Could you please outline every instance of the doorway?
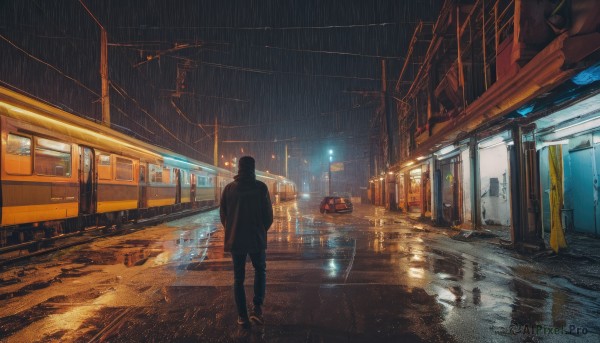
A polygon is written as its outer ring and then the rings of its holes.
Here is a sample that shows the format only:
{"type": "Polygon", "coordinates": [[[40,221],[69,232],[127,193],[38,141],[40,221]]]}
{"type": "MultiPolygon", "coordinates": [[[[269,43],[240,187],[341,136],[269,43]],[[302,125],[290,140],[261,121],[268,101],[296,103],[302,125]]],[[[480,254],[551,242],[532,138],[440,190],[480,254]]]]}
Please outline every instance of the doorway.
{"type": "Polygon", "coordinates": [[[79,203],[79,212],[82,214],[90,214],[95,213],[96,207],[96,191],[97,185],[95,177],[94,152],[92,148],[84,146],[79,146],[80,154],[80,173],[79,182],[80,186],[79,203]]]}

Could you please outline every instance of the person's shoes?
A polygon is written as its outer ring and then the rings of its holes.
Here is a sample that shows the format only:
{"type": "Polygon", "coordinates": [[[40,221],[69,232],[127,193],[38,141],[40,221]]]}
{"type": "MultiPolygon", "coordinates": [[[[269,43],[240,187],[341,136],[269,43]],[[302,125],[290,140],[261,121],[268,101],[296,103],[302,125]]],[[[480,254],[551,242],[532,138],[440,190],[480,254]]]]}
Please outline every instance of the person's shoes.
{"type": "Polygon", "coordinates": [[[237,323],[240,325],[248,325],[249,323],[249,318],[246,316],[242,316],[238,315],[237,323]]]}
{"type": "Polygon", "coordinates": [[[262,311],[260,307],[255,307],[253,311],[251,312],[250,316],[250,320],[254,323],[258,325],[263,325],[264,323],[264,319],[262,313],[262,311]]]}

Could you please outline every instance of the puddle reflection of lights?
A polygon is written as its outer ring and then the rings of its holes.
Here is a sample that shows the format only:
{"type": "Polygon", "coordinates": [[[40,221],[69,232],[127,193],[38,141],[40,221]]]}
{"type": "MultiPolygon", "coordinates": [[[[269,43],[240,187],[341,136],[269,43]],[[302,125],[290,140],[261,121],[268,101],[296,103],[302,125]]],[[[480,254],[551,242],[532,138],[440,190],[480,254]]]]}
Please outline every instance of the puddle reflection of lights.
{"type": "Polygon", "coordinates": [[[330,259],[329,264],[329,275],[330,277],[334,277],[337,276],[338,267],[336,262],[335,259],[330,259]]]}
{"type": "Polygon", "coordinates": [[[408,274],[410,278],[419,279],[423,279],[425,275],[425,271],[423,268],[419,268],[411,267],[408,270],[408,274]]]}
{"type": "MultiPolygon", "coordinates": [[[[63,330],[77,330],[88,319],[94,316],[100,307],[101,306],[76,306],[63,313],[54,314],[47,317],[53,323],[52,327],[59,328],[63,330]]],[[[115,292],[107,292],[102,295],[93,302],[94,305],[114,305],[115,301],[115,292]]]]}
{"type": "Polygon", "coordinates": [[[413,261],[420,262],[424,260],[422,254],[414,254],[410,259],[410,261],[413,261]]]}
{"type": "Polygon", "coordinates": [[[435,288],[437,296],[436,298],[438,303],[449,309],[453,308],[457,304],[463,301],[464,295],[456,294],[446,288],[437,286],[435,288]]]}

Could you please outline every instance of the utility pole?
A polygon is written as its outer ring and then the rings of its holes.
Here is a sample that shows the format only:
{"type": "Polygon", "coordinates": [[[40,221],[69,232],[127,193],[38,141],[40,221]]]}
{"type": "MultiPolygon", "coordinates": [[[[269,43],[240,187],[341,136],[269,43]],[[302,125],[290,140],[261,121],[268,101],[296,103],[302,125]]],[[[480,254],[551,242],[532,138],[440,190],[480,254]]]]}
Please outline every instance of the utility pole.
{"type": "Polygon", "coordinates": [[[288,178],[288,147],[286,143],[285,146],[285,177],[288,178]]]}
{"type": "Polygon", "coordinates": [[[110,115],[109,88],[108,71],[108,50],[107,43],[108,39],[106,30],[101,26],[101,61],[100,65],[101,83],[102,92],[101,96],[102,112],[102,124],[108,127],[110,127],[111,122],[110,115]]]}
{"type": "Polygon", "coordinates": [[[96,23],[99,27],[101,31],[101,53],[100,64],[101,86],[101,95],[102,117],[102,124],[106,126],[110,127],[110,113],[109,92],[108,69],[108,50],[107,43],[108,39],[106,30],[85,4],[83,0],[79,0],[80,3],[96,23]]]}
{"type": "Polygon", "coordinates": [[[391,107],[389,103],[389,95],[387,91],[387,82],[386,61],[381,59],[382,67],[382,109],[384,118],[385,132],[385,138],[386,144],[384,152],[384,161],[385,167],[389,167],[392,163],[392,153],[393,135],[391,121],[391,107]]]}
{"type": "Polygon", "coordinates": [[[215,118],[215,125],[214,144],[214,166],[217,167],[218,167],[218,121],[216,116],[215,118]]]}
{"type": "Polygon", "coordinates": [[[332,159],[330,155],[329,159],[328,172],[328,194],[326,195],[331,195],[331,159],[332,159]]]}
{"type": "Polygon", "coordinates": [[[333,157],[333,150],[330,149],[329,151],[329,155],[328,174],[328,195],[332,195],[331,190],[331,184],[332,176],[331,165],[333,157]]]}

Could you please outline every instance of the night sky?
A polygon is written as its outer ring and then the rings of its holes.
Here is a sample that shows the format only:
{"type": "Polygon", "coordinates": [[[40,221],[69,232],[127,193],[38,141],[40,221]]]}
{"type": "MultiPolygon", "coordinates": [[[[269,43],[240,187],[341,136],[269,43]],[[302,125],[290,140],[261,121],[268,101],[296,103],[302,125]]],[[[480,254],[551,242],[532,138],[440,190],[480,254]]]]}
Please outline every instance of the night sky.
{"type": "Polygon", "coordinates": [[[345,172],[333,175],[340,191],[354,191],[367,180],[369,144],[368,135],[369,122],[379,104],[379,98],[354,91],[381,91],[381,59],[387,60],[389,87],[393,87],[403,63],[410,38],[419,19],[431,25],[437,17],[442,0],[320,0],[242,0],[178,1],[82,0],[92,14],[88,13],[79,0],[0,0],[0,85],[26,93],[80,116],[95,120],[101,120],[99,60],[100,56],[100,28],[92,16],[108,31],[111,116],[113,128],[196,159],[212,163],[214,122],[218,117],[221,161],[249,154],[256,157],[258,169],[284,174],[284,148],[288,144],[289,176],[298,183],[319,179],[327,168],[328,149],[334,149],[334,161],[345,161],[345,172]],[[178,69],[185,72],[182,94],[174,96],[178,69]]]}

